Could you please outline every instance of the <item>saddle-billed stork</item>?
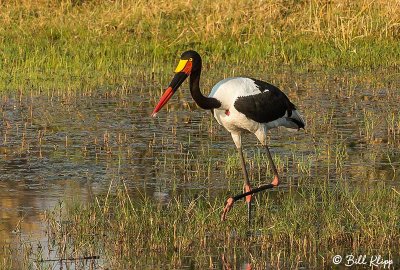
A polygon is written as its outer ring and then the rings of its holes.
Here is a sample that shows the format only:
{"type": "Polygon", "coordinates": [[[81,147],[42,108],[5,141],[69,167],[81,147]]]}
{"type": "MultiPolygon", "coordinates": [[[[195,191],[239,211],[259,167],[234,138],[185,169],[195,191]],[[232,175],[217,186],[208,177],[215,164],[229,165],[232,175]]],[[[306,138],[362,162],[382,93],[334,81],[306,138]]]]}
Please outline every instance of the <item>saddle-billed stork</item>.
{"type": "Polygon", "coordinates": [[[285,94],[275,86],[266,82],[246,77],[237,77],[224,79],[216,84],[212,89],[208,97],[204,96],[200,90],[199,84],[202,67],[202,59],[196,51],[190,50],[183,53],[175,71],[175,75],[171,82],[153,111],[152,116],[155,117],[157,113],[168,101],[189,75],[190,77],[190,91],[193,98],[197,105],[203,109],[211,110],[218,123],[223,126],[230,132],[239,153],[244,179],[244,185],[243,192],[235,196],[228,198],[222,214],[221,220],[225,220],[227,214],[232,207],[235,201],[245,197],[248,207],[248,218],[250,224],[251,218],[251,206],[252,194],[275,187],[279,185],[279,176],[267,144],[267,131],[278,126],[283,126],[290,129],[294,129],[298,130],[305,127],[304,120],[285,94]],[[265,148],[269,160],[274,174],[274,178],[271,184],[262,185],[258,188],[252,189],[250,183],[242,150],[241,134],[245,132],[250,132],[254,134],[265,148]]]}

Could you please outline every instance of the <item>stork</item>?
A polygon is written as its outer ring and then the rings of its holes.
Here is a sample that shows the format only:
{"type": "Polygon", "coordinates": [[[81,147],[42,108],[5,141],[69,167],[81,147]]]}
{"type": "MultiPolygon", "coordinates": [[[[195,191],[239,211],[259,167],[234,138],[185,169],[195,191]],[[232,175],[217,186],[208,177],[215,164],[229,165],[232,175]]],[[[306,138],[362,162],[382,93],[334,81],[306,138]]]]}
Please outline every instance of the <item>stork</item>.
{"type": "Polygon", "coordinates": [[[251,204],[253,194],[264,190],[273,188],[278,186],[280,181],[278,173],[267,144],[267,130],[281,126],[291,129],[298,130],[305,127],[305,122],[295,106],[282,91],[275,86],[263,81],[247,77],[236,77],[224,79],[216,84],[207,98],[201,93],[199,84],[202,67],[202,60],[200,55],[196,51],[190,50],[183,53],[175,70],[175,75],[154,109],[152,114],[153,118],[170,99],[187,77],[190,77],[190,92],[193,99],[200,108],[211,111],[217,122],[230,132],[240,157],[244,180],[243,192],[235,196],[228,198],[222,213],[221,220],[225,221],[227,214],[238,199],[245,198],[248,208],[248,216],[249,224],[251,221],[251,204]],[[253,133],[265,148],[274,176],[272,183],[262,185],[252,190],[242,149],[241,135],[247,132],[253,133]]]}

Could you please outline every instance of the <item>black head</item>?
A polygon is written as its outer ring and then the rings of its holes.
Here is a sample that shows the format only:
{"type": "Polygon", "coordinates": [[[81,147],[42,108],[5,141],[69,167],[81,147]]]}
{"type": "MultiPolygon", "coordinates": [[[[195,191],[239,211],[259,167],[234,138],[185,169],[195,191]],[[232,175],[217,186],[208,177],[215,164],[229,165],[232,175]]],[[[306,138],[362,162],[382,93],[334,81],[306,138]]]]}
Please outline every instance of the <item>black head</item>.
{"type": "MultiPolygon", "coordinates": [[[[202,65],[202,61],[201,57],[196,51],[192,50],[187,50],[189,51],[185,51],[181,56],[180,60],[191,62],[191,68],[190,73],[193,72],[199,71],[201,69],[202,65]]],[[[179,68],[179,65],[178,66],[179,68]]],[[[178,71],[178,68],[177,69],[178,71]]]]}
{"type": "Polygon", "coordinates": [[[156,106],[152,114],[154,116],[168,101],[177,90],[180,86],[190,74],[200,72],[202,65],[202,61],[200,55],[196,51],[191,50],[184,52],[181,56],[180,60],[175,70],[175,75],[171,82],[169,86],[164,93],[159,102],[156,106]]]}

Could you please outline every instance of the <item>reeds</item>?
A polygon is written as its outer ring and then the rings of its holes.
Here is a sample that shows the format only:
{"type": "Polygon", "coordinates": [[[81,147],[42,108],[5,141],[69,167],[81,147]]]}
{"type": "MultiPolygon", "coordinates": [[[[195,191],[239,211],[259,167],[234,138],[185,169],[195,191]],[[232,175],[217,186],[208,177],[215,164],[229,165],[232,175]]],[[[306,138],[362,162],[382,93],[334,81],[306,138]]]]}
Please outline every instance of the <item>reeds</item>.
{"type": "Polygon", "coordinates": [[[198,49],[206,59],[206,69],[212,67],[221,69],[230,66],[225,76],[240,74],[246,69],[257,66],[260,71],[280,69],[283,64],[299,70],[320,69],[398,67],[400,54],[399,49],[400,9],[398,1],[315,1],[207,1],[141,1],[105,1],[17,1],[13,3],[5,2],[1,4],[0,32],[3,37],[0,41],[2,56],[0,73],[2,89],[14,90],[34,87],[44,90],[57,88],[57,82],[64,81],[64,88],[72,90],[92,89],[121,82],[121,77],[129,77],[139,69],[154,77],[171,70],[170,64],[183,50],[198,49]]]}
{"type": "MultiPolygon", "coordinates": [[[[227,224],[219,221],[221,209],[227,196],[241,191],[242,181],[240,164],[229,134],[216,124],[210,115],[199,111],[185,112],[191,104],[185,101],[185,91],[166,110],[167,117],[143,123],[147,108],[150,103],[148,89],[133,90],[124,85],[116,89],[70,94],[33,92],[29,95],[19,92],[17,100],[9,100],[5,94],[0,112],[7,112],[7,105],[21,112],[19,121],[4,113],[3,158],[24,157],[49,158],[74,164],[86,163],[107,167],[107,179],[102,179],[103,186],[110,180],[110,186],[86,202],[67,202],[46,216],[49,247],[21,242],[16,250],[12,247],[4,247],[0,262],[2,268],[11,266],[50,268],[56,263],[46,259],[60,259],[63,264],[74,264],[77,268],[95,264],[110,268],[153,267],[166,264],[171,268],[181,268],[190,264],[200,268],[212,266],[218,268],[222,262],[221,256],[247,261],[260,268],[273,267],[304,267],[330,266],[330,256],[349,251],[370,254],[376,251],[391,258],[397,254],[395,248],[399,241],[398,214],[399,200],[397,158],[398,133],[396,103],[398,95],[394,81],[369,81],[368,73],[344,76],[339,82],[336,75],[315,76],[281,73],[273,79],[282,86],[307,119],[308,129],[293,135],[278,129],[271,132],[269,143],[284,184],[279,190],[259,196],[255,202],[255,218],[249,238],[244,204],[238,203],[231,212],[227,224]],[[165,187],[166,198],[154,200],[140,188],[154,177],[158,179],[156,184],[165,187]],[[115,125],[120,118],[131,119],[129,124],[115,125]],[[328,87],[333,81],[337,83],[335,87],[328,87]],[[16,263],[16,257],[25,259],[16,263]],[[138,174],[143,170],[150,175],[138,174]]],[[[272,176],[266,156],[261,146],[254,145],[255,138],[246,135],[245,154],[253,186],[268,182],[272,176]]],[[[212,79],[207,79],[205,85],[211,84],[212,79]]]]}
{"type": "MultiPolygon", "coordinates": [[[[3,118],[0,152],[4,158],[23,157],[49,158],[62,162],[99,164],[109,169],[110,187],[87,203],[66,203],[45,216],[52,258],[67,259],[75,258],[75,268],[83,268],[95,264],[112,268],[179,268],[190,265],[200,269],[221,267],[223,258],[250,262],[257,268],[330,266],[331,255],[349,251],[398,256],[399,232],[399,204],[397,148],[400,144],[400,118],[398,109],[399,19],[399,2],[381,1],[195,1],[20,1],[1,3],[0,26],[0,89],[4,92],[0,108],[3,118]],[[231,212],[227,223],[219,223],[220,210],[228,195],[242,189],[240,164],[228,134],[218,126],[209,114],[199,115],[187,92],[181,91],[165,109],[170,115],[160,121],[146,118],[172,72],[179,53],[190,48],[198,49],[204,58],[206,76],[202,79],[203,89],[210,89],[215,82],[224,77],[246,74],[273,82],[286,92],[307,118],[307,132],[292,136],[278,130],[271,133],[272,152],[285,185],[277,191],[259,196],[255,203],[255,221],[249,232],[244,216],[245,206],[239,202],[231,212]],[[158,204],[140,189],[134,190],[124,181],[149,168],[153,177],[159,177],[162,185],[168,186],[168,200],[158,204]],[[92,108],[111,106],[113,120],[102,122],[104,115],[92,108]],[[114,126],[122,117],[132,121],[126,126],[114,126]],[[141,131],[144,122],[152,127],[141,131]],[[8,115],[9,111],[19,112],[18,116],[8,115]]],[[[0,253],[0,269],[27,267],[51,268],[52,262],[46,262],[47,251],[33,243],[20,242],[17,251],[7,246],[0,253]]],[[[245,153],[253,186],[269,181],[271,174],[265,154],[250,143],[245,153]]]]}
{"type": "Polygon", "coordinates": [[[117,189],[117,194],[105,201],[101,196],[87,205],[78,204],[68,207],[66,217],[58,216],[58,210],[48,216],[50,238],[58,247],[62,243],[68,243],[69,249],[63,249],[62,257],[100,255],[101,259],[100,265],[113,268],[130,267],[153,267],[160,264],[175,268],[185,268],[185,257],[198,258],[192,262],[195,268],[204,268],[210,265],[221,265],[219,254],[227,253],[236,256],[244,249],[248,249],[253,256],[246,259],[256,267],[288,267],[301,264],[310,267],[331,265],[331,256],[345,252],[350,249],[354,252],[369,254],[378,253],[391,258],[397,256],[400,233],[398,226],[400,197],[397,189],[381,184],[367,185],[354,187],[345,182],[331,183],[317,179],[318,184],[307,185],[294,189],[284,189],[258,197],[255,204],[255,225],[249,229],[245,220],[244,205],[239,202],[231,212],[227,222],[221,224],[219,216],[225,197],[210,197],[204,194],[194,197],[190,195],[175,196],[166,204],[157,204],[145,197],[134,201],[123,186],[117,189]]]}

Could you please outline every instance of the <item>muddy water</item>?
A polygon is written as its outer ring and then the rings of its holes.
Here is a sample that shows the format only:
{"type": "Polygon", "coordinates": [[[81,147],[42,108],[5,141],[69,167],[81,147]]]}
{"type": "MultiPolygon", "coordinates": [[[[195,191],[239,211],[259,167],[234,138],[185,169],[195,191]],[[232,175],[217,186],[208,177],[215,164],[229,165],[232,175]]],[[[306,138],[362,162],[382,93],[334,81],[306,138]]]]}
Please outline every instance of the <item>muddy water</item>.
{"type": "MultiPolygon", "coordinates": [[[[64,95],[57,93],[4,94],[1,99],[0,190],[0,246],[12,245],[19,237],[31,241],[47,241],[44,233],[44,211],[52,209],[62,201],[75,200],[90,200],[96,195],[112,192],[115,186],[124,183],[133,195],[140,196],[144,194],[160,202],[168,201],[172,193],[196,192],[225,193],[227,189],[240,190],[241,184],[240,171],[234,172],[229,168],[229,159],[235,156],[235,150],[229,134],[213,120],[210,113],[196,108],[186,88],[174,97],[168,108],[161,111],[155,119],[149,116],[159,96],[151,86],[138,88],[132,87],[122,93],[117,90],[100,90],[87,93],[64,95]]],[[[313,175],[324,175],[324,180],[336,181],[340,179],[362,183],[369,181],[386,181],[394,186],[398,180],[400,124],[398,82],[393,76],[381,83],[374,83],[359,74],[343,75],[312,74],[308,76],[285,73],[271,81],[284,90],[307,119],[307,132],[290,133],[282,129],[272,131],[270,140],[271,150],[275,154],[283,174],[284,187],[303,181],[318,181],[313,175]]],[[[244,140],[251,174],[256,184],[269,181],[266,177],[269,173],[263,165],[251,160],[259,155],[260,149],[254,137],[249,135],[244,140]]],[[[209,89],[212,84],[206,81],[206,85],[209,89]]]]}

